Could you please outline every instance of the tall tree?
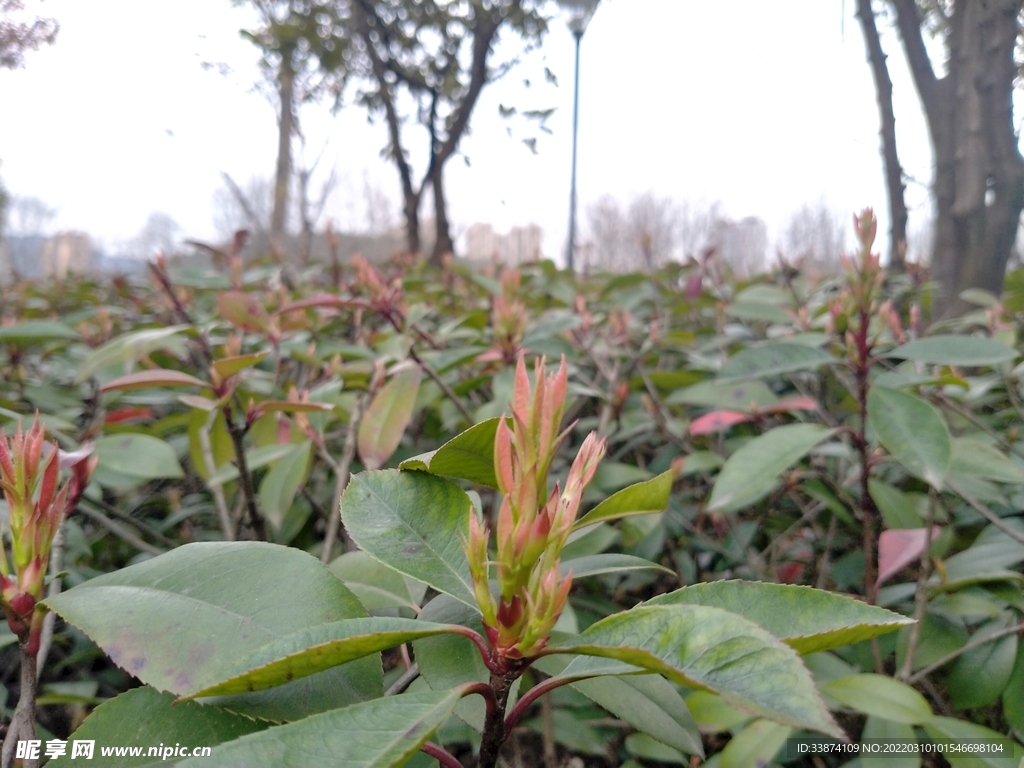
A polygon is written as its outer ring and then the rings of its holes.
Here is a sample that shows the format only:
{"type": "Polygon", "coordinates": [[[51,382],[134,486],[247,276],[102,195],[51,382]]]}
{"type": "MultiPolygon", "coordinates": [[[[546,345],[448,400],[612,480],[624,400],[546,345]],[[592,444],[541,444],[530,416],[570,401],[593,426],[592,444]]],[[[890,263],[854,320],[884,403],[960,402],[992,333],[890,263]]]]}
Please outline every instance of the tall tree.
{"type": "Polygon", "coordinates": [[[510,70],[517,62],[518,56],[495,62],[494,49],[503,31],[522,39],[524,47],[538,45],[547,28],[547,18],[542,14],[543,0],[335,0],[335,26],[328,40],[347,54],[336,58],[345,74],[356,84],[356,100],[374,117],[382,116],[388,128],[387,154],[398,170],[403,196],[407,248],[414,253],[421,252],[420,206],[427,187],[432,190],[436,236],[430,259],[436,262],[453,249],[444,184],[444,169],[468,131],[472,113],[485,86],[510,70]],[[425,133],[426,145],[422,176],[416,179],[410,157],[410,121],[425,133]]]}
{"type": "Polygon", "coordinates": [[[898,154],[895,126],[895,114],[893,106],[893,89],[887,66],[887,57],[883,49],[874,14],[870,0],[857,0],[857,17],[860,23],[874,80],[880,117],[880,133],[883,164],[889,207],[890,231],[889,260],[890,269],[899,272],[904,272],[908,214],[904,192],[903,173],[898,154]]]}
{"type": "Polygon", "coordinates": [[[299,104],[317,97],[325,82],[319,75],[327,68],[336,68],[337,64],[331,60],[333,48],[329,46],[314,46],[310,43],[319,39],[318,27],[332,4],[311,0],[233,0],[235,5],[249,5],[255,9],[259,18],[259,26],[250,30],[242,30],[242,35],[260,49],[262,56],[261,65],[269,82],[273,85],[278,111],[278,141],[273,200],[269,234],[272,246],[282,249],[285,239],[293,169],[292,142],[299,129],[297,111],[299,104]]]}
{"type": "Polygon", "coordinates": [[[1022,0],[927,0],[891,0],[904,51],[927,119],[935,163],[932,191],[935,205],[935,235],[932,256],[933,275],[943,290],[935,306],[941,316],[959,310],[959,293],[975,286],[999,295],[1024,204],[1024,164],[1013,119],[1012,96],[1019,71],[1014,49],[1021,31],[1022,0]],[[927,24],[937,31],[946,47],[945,74],[939,76],[930,57],[922,30],[927,24]]]}

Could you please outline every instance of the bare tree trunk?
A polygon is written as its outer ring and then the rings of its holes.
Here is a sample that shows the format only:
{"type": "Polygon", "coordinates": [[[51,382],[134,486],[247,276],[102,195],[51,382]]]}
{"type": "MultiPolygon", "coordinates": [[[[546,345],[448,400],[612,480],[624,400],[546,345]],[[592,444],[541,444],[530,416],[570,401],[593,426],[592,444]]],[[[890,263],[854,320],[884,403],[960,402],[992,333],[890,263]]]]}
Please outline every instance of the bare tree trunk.
{"type": "Polygon", "coordinates": [[[443,188],[443,165],[437,162],[432,169],[431,176],[431,183],[434,201],[436,237],[430,260],[431,265],[440,266],[445,255],[454,253],[454,246],[450,233],[450,223],[447,216],[447,206],[443,188]]]}
{"type": "Polygon", "coordinates": [[[965,308],[958,296],[972,286],[1000,295],[1024,202],[1024,160],[1018,148],[1012,112],[1012,98],[1016,68],[1014,52],[1023,0],[957,0],[950,21],[948,75],[936,79],[925,49],[915,0],[893,0],[906,54],[926,113],[935,156],[934,194],[936,209],[936,225],[932,267],[943,294],[934,302],[937,316],[950,316],[965,308]]]}
{"type": "Polygon", "coordinates": [[[903,272],[905,268],[904,258],[908,215],[904,195],[905,186],[902,179],[902,168],[898,157],[892,96],[892,84],[871,6],[871,0],[857,0],[857,14],[864,37],[875,85],[881,123],[880,132],[882,143],[883,164],[889,205],[890,231],[889,260],[890,269],[897,272],[903,272]]]}
{"type": "Polygon", "coordinates": [[[271,222],[270,237],[274,246],[283,248],[289,196],[289,188],[292,166],[291,149],[294,130],[294,96],[295,76],[293,56],[295,51],[290,47],[283,47],[281,51],[281,62],[278,76],[279,114],[279,138],[274,191],[274,202],[271,222]]]}

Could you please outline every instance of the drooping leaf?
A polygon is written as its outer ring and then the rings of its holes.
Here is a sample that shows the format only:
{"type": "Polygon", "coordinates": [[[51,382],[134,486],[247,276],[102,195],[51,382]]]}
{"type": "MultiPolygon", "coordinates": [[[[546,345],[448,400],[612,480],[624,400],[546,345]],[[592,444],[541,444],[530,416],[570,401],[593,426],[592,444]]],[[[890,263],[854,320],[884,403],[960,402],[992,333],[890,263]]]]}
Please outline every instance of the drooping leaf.
{"type": "MultiPolygon", "coordinates": [[[[247,466],[250,471],[272,465],[292,453],[294,448],[293,444],[279,444],[275,443],[246,451],[247,466]]],[[[214,474],[207,479],[207,484],[211,486],[220,485],[236,480],[239,476],[238,468],[235,464],[224,461],[214,474]]]]}
{"type": "MultiPolygon", "coordinates": [[[[608,676],[596,677],[571,683],[570,687],[586,696],[612,714],[661,742],[684,753],[703,756],[703,749],[698,728],[684,701],[675,686],[657,674],[656,675],[608,676]]],[[[561,656],[549,656],[533,665],[555,678],[567,666],[561,656]]]]}
{"type": "Polygon", "coordinates": [[[494,467],[493,451],[499,416],[481,422],[463,432],[443,445],[437,450],[408,459],[400,464],[401,469],[418,469],[428,471],[434,474],[467,480],[492,488],[498,488],[494,467]]]}
{"type": "Polygon", "coordinates": [[[651,479],[637,483],[615,493],[597,505],[575,523],[573,531],[601,522],[632,515],[660,512],[667,506],[675,473],[669,470],[651,479]]]}
{"type": "Polygon", "coordinates": [[[279,460],[275,462],[260,484],[259,491],[260,506],[267,518],[275,527],[279,527],[290,508],[297,492],[308,474],[312,449],[311,441],[305,440],[292,446],[292,450],[279,460]]]}
{"type": "Polygon", "coordinates": [[[884,675],[863,673],[837,679],[824,683],[821,687],[822,693],[843,705],[863,714],[879,717],[890,721],[914,725],[927,724],[933,717],[932,710],[925,698],[913,688],[893,678],[884,675]]]}
{"type": "Polygon", "coordinates": [[[1013,360],[1019,355],[1015,350],[989,338],[978,336],[954,335],[940,335],[913,340],[888,352],[886,356],[944,365],[969,366],[985,366],[1013,360]]]}
{"type": "Polygon", "coordinates": [[[940,491],[951,460],[951,440],[949,431],[941,415],[931,404],[917,396],[886,387],[874,386],[869,389],[867,409],[869,423],[882,444],[897,461],[914,474],[940,491]]]}
{"type": "Polygon", "coordinates": [[[579,659],[564,673],[576,675],[622,674],[622,662],[655,671],[680,684],[717,692],[729,703],[786,725],[812,729],[840,738],[846,737],[830,716],[819,696],[809,673],[794,650],[751,621],[721,609],[697,605],[659,605],[639,607],[610,616],[595,623],[579,636],[553,646],[553,650],[601,658],[579,659]]]}
{"type": "Polygon", "coordinates": [[[399,372],[380,388],[367,408],[359,427],[358,438],[359,455],[365,466],[371,470],[380,468],[398,447],[412,414],[422,374],[417,366],[399,372]]]}
{"type": "MultiPolygon", "coordinates": [[[[219,768],[304,768],[333,765],[349,768],[398,768],[408,761],[451,714],[463,692],[458,689],[444,692],[423,691],[373,700],[312,716],[303,720],[245,736],[215,749],[211,759],[219,768]]],[[[211,758],[191,758],[180,764],[181,768],[208,768],[211,758]]]]}
{"type": "MultiPolygon", "coordinates": [[[[148,749],[161,743],[171,748],[175,745],[200,746],[212,747],[267,728],[267,723],[215,707],[189,702],[175,706],[173,694],[161,693],[148,685],[128,691],[98,706],[74,732],[74,740],[94,740],[99,747],[142,747],[142,757],[117,756],[117,768],[152,768],[176,764],[161,755],[148,757],[148,749]]],[[[70,750],[46,764],[56,768],[81,764],[81,758],[71,759],[70,750]]],[[[101,757],[97,748],[95,757],[101,757]]]]}
{"type": "Polygon", "coordinates": [[[189,374],[180,371],[165,369],[149,369],[118,377],[101,387],[102,392],[156,387],[195,386],[202,388],[210,388],[209,384],[189,374]]]}
{"type": "Polygon", "coordinates": [[[326,403],[308,402],[300,402],[285,400],[267,400],[257,403],[254,409],[254,418],[257,419],[270,413],[321,413],[333,410],[334,406],[326,403]]]}
{"type": "Polygon", "coordinates": [[[878,544],[878,572],[876,587],[911,563],[919,559],[921,554],[930,541],[934,541],[942,531],[941,527],[933,526],[930,538],[926,528],[900,529],[885,530],[880,534],[878,544]]]}
{"type": "Polygon", "coordinates": [[[827,439],[833,434],[833,430],[814,424],[794,424],[777,427],[745,444],[727,460],[716,480],[708,505],[708,511],[733,512],[755,503],[771,490],[781,474],[808,453],[813,447],[827,439]]]}
{"type": "Polygon", "coordinates": [[[463,490],[447,479],[422,471],[381,470],[361,473],[352,478],[342,498],[341,511],[345,528],[361,549],[390,567],[476,608],[469,566],[463,547],[468,538],[468,523],[473,504],[463,490]]]}
{"type": "Polygon", "coordinates": [[[832,356],[817,348],[804,345],[784,342],[771,342],[764,345],[744,348],[731,357],[722,367],[719,372],[719,379],[741,379],[758,378],[805,370],[811,370],[836,361],[832,356]]]}
{"type": "Polygon", "coordinates": [[[722,608],[757,623],[802,655],[818,652],[866,640],[898,629],[913,623],[911,619],[855,599],[805,586],[731,580],[720,580],[685,587],[646,601],[643,605],[693,604],[722,608]]]}
{"type": "Polygon", "coordinates": [[[99,467],[137,480],[141,482],[159,478],[182,478],[184,474],[172,447],[167,443],[156,438],[139,433],[122,433],[102,436],[95,441],[95,450],[99,460],[99,467]]]}
{"type": "Polygon", "coordinates": [[[636,570],[655,569],[674,575],[675,572],[659,564],[637,556],[613,553],[603,553],[565,560],[560,563],[561,572],[566,575],[571,571],[574,579],[584,578],[590,576],[636,570]]]}
{"type": "MultiPolygon", "coordinates": [[[[50,599],[48,607],[91,637],[116,664],[157,689],[183,695],[223,680],[242,656],[299,629],[367,615],[355,597],[320,561],[296,549],[258,542],[189,543],[158,557],[89,580],[50,599]]],[[[378,658],[370,658],[287,684],[269,694],[244,694],[217,703],[233,711],[285,721],[380,695],[382,675],[378,658]]]]}
{"type": "Polygon", "coordinates": [[[402,618],[371,617],[349,619],[307,628],[280,637],[238,658],[216,683],[186,692],[182,697],[188,699],[235,694],[268,689],[414,640],[439,634],[464,632],[462,627],[402,618]]]}

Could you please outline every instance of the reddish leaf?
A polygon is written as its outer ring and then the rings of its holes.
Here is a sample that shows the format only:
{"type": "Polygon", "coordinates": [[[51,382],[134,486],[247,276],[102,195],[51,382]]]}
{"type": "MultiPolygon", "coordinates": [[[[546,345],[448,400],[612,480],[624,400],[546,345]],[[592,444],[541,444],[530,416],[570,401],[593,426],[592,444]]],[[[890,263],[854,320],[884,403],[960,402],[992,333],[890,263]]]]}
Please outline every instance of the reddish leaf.
{"type": "Polygon", "coordinates": [[[747,422],[753,420],[751,415],[729,410],[720,410],[705,415],[693,421],[690,426],[689,433],[693,436],[701,435],[724,430],[736,424],[747,422]]]}
{"type": "Polygon", "coordinates": [[[321,293],[284,305],[277,310],[275,314],[282,314],[312,308],[329,308],[334,309],[357,308],[369,308],[368,302],[360,300],[347,300],[331,294],[321,293]]]}
{"type": "Polygon", "coordinates": [[[217,301],[217,309],[221,317],[241,329],[247,331],[269,333],[271,329],[270,318],[265,308],[255,297],[240,291],[229,291],[219,295],[217,301]]]}
{"type": "MultiPolygon", "coordinates": [[[[879,538],[878,553],[879,571],[876,583],[876,587],[911,563],[919,558],[927,543],[927,530],[923,528],[899,529],[883,531],[879,538]]],[[[934,541],[942,531],[941,527],[933,526],[931,540],[934,541]]]]}
{"type": "Polygon", "coordinates": [[[104,424],[112,424],[135,420],[149,420],[154,418],[153,412],[148,407],[128,407],[113,410],[107,413],[104,420],[104,424]]]}
{"type": "Polygon", "coordinates": [[[308,402],[299,402],[280,400],[268,400],[259,403],[255,406],[253,419],[257,419],[267,414],[274,412],[288,413],[307,412],[322,412],[332,410],[334,406],[326,403],[308,402]]]}
{"type": "Polygon", "coordinates": [[[196,386],[209,389],[209,384],[195,377],[180,371],[165,369],[150,369],[126,375],[115,379],[109,382],[101,388],[102,393],[117,390],[127,390],[152,387],[183,386],[196,386]]]}
{"type": "Polygon", "coordinates": [[[783,398],[768,406],[758,409],[762,413],[783,413],[798,410],[819,410],[819,405],[813,398],[805,396],[792,396],[783,398]]]}
{"type": "Polygon", "coordinates": [[[411,417],[419,388],[421,375],[419,368],[409,368],[393,376],[377,393],[364,414],[358,433],[358,448],[360,457],[367,469],[378,469],[388,460],[397,448],[411,417]]]}

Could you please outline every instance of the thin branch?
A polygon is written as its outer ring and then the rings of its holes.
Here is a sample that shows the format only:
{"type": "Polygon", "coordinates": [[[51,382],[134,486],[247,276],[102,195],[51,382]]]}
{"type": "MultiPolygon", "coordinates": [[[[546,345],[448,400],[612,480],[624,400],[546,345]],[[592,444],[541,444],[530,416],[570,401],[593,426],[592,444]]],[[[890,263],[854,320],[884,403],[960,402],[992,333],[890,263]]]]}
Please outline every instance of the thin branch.
{"type": "Polygon", "coordinates": [[[1020,632],[1024,632],[1024,622],[1017,624],[973,640],[939,659],[933,663],[925,667],[909,678],[908,682],[912,684],[916,683],[946,664],[964,654],[977,648],[1006,636],[1020,632]]]}
{"type": "Polygon", "coordinates": [[[226,501],[222,484],[213,484],[209,482],[216,472],[216,466],[210,438],[211,431],[217,415],[217,410],[211,410],[205,422],[198,432],[201,453],[208,479],[207,483],[215,502],[222,530],[226,541],[234,541],[236,537],[234,523],[226,501]]]}
{"type": "Polygon", "coordinates": [[[1014,529],[1005,523],[1002,519],[989,509],[971,496],[957,485],[947,479],[946,484],[952,491],[958,495],[980,514],[988,520],[994,526],[1018,542],[1024,545],[1024,534],[1014,529]]]}
{"type": "Polygon", "coordinates": [[[335,462],[325,449],[318,446],[319,454],[332,468],[336,477],[332,506],[328,511],[328,524],[320,560],[325,564],[330,562],[333,548],[339,534],[341,518],[340,513],[340,502],[342,494],[349,483],[351,465],[354,459],[357,445],[357,435],[364,411],[365,397],[359,396],[351,412],[341,459],[335,462]]]}
{"type": "MultiPolygon", "coordinates": [[[[0,765],[4,768],[12,767],[17,743],[21,740],[31,740],[35,738],[36,700],[36,655],[27,653],[22,645],[21,652],[21,673],[19,699],[10,722],[0,755],[0,765]]],[[[38,768],[38,760],[25,759],[22,764],[23,768],[38,768]]]]}
{"type": "Polygon", "coordinates": [[[420,672],[418,666],[414,664],[399,677],[384,693],[384,697],[398,695],[402,693],[420,676],[420,672]]]}
{"type": "Polygon", "coordinates": [[[442,747],[431,742],[427,742],[421,747],[421,751],[431,757],[437,759],[439,763],[446,768],[463,768],[462,764],[450,753],[442,747]]]}
{"type": "Polygon", "coordinates": [[[147,543],[136,534],[124,526],[108,517],[98,510],[91,508],[89,504],[85,502],[78,505],[77,510],[89,518],[98,523],[140,551],[155,556],[163,554],[164,550],[147,543]]]}
{"type": "Polygon", "coordinates": [[[914,624],[910,628],[907,650],[902,667],[898,675],[899,679],[905,682],[910,679],[913,669],[913,660],[919,640],[921,625],[927,608],[928,598],[927,582],[930,575],[932,532],[937,501],[934,489],[930,489],[928,510],[925,528],[926,534],[925,545],[921,553],[919,561],[919,571],[915,596],[914,624]]]}

